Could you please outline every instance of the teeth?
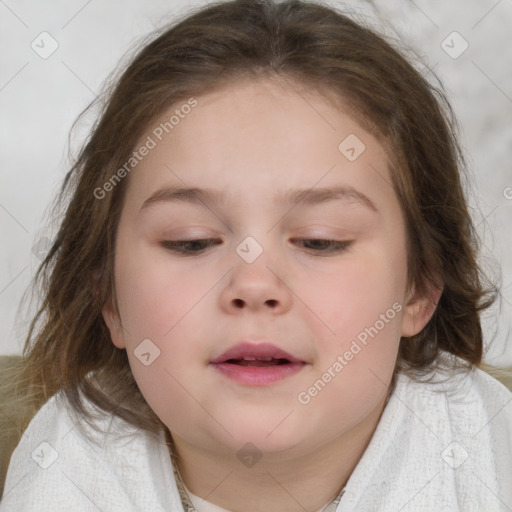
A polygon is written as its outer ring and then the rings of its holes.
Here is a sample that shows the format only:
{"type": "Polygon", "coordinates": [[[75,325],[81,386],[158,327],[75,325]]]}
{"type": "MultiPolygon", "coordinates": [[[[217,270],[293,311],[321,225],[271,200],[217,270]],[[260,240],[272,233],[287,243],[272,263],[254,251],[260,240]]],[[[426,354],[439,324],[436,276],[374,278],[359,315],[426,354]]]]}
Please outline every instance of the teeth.
{"type": "Polygon", "coordinates": [[[259,358],[254,357],[246,356],[248,357],[243,357],[243,360],[247,360],[251,361],[258,360],[266,361],[270,361],[274,358],[270,357],[257,357],[259,358]]]}

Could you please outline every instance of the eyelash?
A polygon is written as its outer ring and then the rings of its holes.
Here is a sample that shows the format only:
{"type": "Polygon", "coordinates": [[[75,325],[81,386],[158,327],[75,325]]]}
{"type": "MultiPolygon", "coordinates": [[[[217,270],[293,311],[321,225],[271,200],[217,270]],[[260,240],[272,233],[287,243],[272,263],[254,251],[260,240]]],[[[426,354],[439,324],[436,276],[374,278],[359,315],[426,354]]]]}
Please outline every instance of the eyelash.
{"type": "MultiPolygon", "coordinates": [[[[198,250],[191,250],[186,248],[186,244],[192,244],[205,243],[210,246],[219,244],[213,243],[219,239],[196,239],[194,240],[164,241],[160,242],[162,246],[168,250],[175,253],[186,256],[202,253],[207,247],[203,247],[198,250]]],[[[340,241],[328,239],[292,239],[301,242],[321,242],[330,244],[331,248],[327,250],[311,248],[306,250],[315,251],[320,255],[325,254],[340,253],[345,251],[351,245],[352,241],[340,241]]]]}

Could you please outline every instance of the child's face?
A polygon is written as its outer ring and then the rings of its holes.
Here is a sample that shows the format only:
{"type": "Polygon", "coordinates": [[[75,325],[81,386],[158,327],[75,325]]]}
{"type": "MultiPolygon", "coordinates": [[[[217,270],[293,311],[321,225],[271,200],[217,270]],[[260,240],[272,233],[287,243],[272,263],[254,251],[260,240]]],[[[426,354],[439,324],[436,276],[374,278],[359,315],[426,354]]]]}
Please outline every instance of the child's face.
{"type": "Polygon", "coordinates": [[[406,290],[406,244],[404,220],[394,191],[383,146],[350,117],[321,98],[268,82],[240,84],[197,99],[197,105],[189,111],[176,105],[151,125],[137,146],[153,146],[148,135],[156,144],[131,172],[117,237],[115,272],[117,296],[123,329],[118,328],[107,305],[103,312],[115,345],[126,349],[136,381],[151,407],[176,437],[204,450],[238,450],[249,441],[265,452],[305,453],[343,436],[376,425],[387,394],[401,335],[410,336],[422,329],[432,312],[429,300],[410,303],[406,290]],[[211,362],[242,341],[258,344],[266,340],[302,362],[277,370],[277,381],[267,377],[277,369],[258,369],[227,363],[240,379],[220,371],[229,367],[211,362]],[[205,198],[155,201],[142,208],[144,201],[164,187],[213,189],[226,195],[217,203],[205,198]],[[163,241],[213,239],[212,245],[188,244],[189,254],[183,255],[162,246],[163,241]],[[168,134],[157,127],[180,109],[179,121],[168,134]],[[348,193],[323,201],[319,191],[342,186],[348,193]],[[287,203],[281,197],[298,190],[307,191],[301,202],[287,203]],[[345,247],[305,241],[313,239],[349,242],[345,247]]]}

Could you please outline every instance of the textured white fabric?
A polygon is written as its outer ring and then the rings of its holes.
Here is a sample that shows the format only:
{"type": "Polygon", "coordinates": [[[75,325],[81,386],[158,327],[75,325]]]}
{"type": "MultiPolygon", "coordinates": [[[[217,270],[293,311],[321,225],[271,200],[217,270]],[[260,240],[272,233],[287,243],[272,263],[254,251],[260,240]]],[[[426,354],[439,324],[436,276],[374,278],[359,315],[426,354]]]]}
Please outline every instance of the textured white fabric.
{"type": "MultiPolygon", "coordinates": [[[[345,494],[338,505],[337,512],[423,512],[462,512],[512,510],[512,393],[482,370],[474,369],[467,377],[440,384],[418,383],[401,374],[369,445],[347,483],[345,494]]],[[[101,446],[97,446],[87,440],[73,424],[61,396],[57,394],[42,407],[29,425],[11,458],[0,512],[183,512],[164,436],[158,437],[129,427],[117,418],[105,416],[99,421],[107,436],[91,433],[101,446]]]]}
{"type": "MultiPolygon", "coordinates": [[[[217,505],[205,500],[198,496],[194,494],[184,485],[184,487],[187,493],[191,503],[197,512],[230,512],[230,511],[217,505]]],[[[328,503],[315,512],[325,512],[328,503]]]]}
{"type": "MultiPolygon", "coordinates": [[[[188,494],[191,502],[195,509],[199,512],[230,512],[230,511],[203,499],[196,495],[191,493],[189,489],[185,487],[188,494]]],[[[315,512],[322,512],[325,507],[323,507],[315,512]]]]}
{"type": "Polygon", "coordinates": [[[122,420],[106,415],[98,423],[107,434],[102,436],[83,424],[89,434],[99,445],[90,442],[73,423],[62,396],[59,392],[40,409],[29,425],[12,455],[6,479],[4,493],[0,506],[0,512],[138,512],[147,511],[156,512],[183,511],[163,435],[159,439],[154,435],[131,428],[122,420]],[[120,435],[124,428],[127,434],[134,433],[133,437],[120,435]]]}
{"type": "Polygon", "coordinates": [[[432,512],[492,512],[512,510],[512,393],[502,384],[483,371],[475,368],[467,377],[436,384],[416,383],[400,375],[397,386],[386,407],[370,443],[347,483],[346,491],[336,512],[432,512]]]}

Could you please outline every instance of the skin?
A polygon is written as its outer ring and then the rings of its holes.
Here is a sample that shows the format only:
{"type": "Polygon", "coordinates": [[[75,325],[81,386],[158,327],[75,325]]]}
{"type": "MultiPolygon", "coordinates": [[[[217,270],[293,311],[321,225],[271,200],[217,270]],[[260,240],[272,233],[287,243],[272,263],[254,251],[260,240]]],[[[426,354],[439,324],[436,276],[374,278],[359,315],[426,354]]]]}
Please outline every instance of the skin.
{"type": "MultiPolygon", "coordinates": [[[[102,311],[115,347],[126,349],[134,376],[146,400],[172,434],[180,460],[178,469],[191,492],[234,512],[290,512],[319,509],[342,489],[371,439],[385,405],[401,336],[413,336],[423,328],[433,313],[440,291],[425,298],[406,288],[406,243],[404,217],[392,187],[385,148],[345,111],[318,95],[269,78],[250,82],[238,82],[213,93],[196,98],[198,104],[131,172],[116,239],[115,280],[119,315],[109,302],[102,311]],[[266,339],[307,363],[299,373],[273,384],[257,387],[240,384],[221,375],[209,362],[242,339],[257,342],[266,339]],[[349,347],[358,334],[378,320],[396,302],[404,307],[306,406],[297,400],[298,393],[307,390],[349,347]],[[309,189],[347,185],[365,194],[376,206],[378,213],[356,200],[335,200],[316,205],[287,206],[273,197],[292,188],[309,189]],[[144,201],[161,187],[172,185],[206,187],[228,192],[224,201],[208,206],[181,201],[155,203],[141,210],[144,201]],[[184,257],[161,245],[162,240],[218,239],[221,243],[184,257]],[[356,134],[367,148],[351,163],[337,148],[349,134],[356,134]],[[352,242],[343,250],[323,253],[303,244],[302,239],[332,239],[352,242]],[[235,250],[247,236],[252,236],[264,250],[253,263],[246,263],[235,250]],[[141,363],[133,351],[146,338],[159,348],[161,354],[148,367],[141,363]],[[249,441],[263,456],[251,468],[244,465],[236,454],[249,441]]],[[[141,142],[176,110],[175,104],[149,127],[141,142]]]]}

